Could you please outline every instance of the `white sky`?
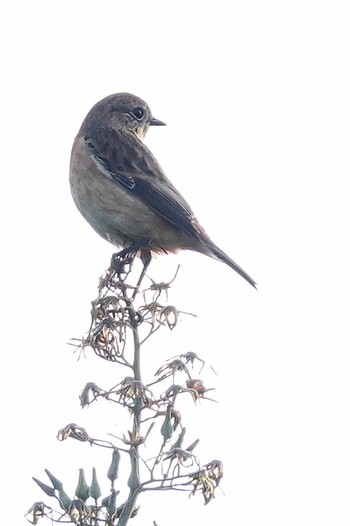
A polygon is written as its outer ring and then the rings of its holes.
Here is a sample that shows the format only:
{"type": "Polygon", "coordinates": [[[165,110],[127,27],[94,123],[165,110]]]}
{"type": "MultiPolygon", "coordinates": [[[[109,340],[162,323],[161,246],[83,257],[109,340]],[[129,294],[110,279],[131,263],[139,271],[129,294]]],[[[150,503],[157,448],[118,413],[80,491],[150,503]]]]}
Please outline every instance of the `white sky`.
{"type": "Polygon", "coordinates": [[[77,362],[66,341],[83,335],[89,324],[90,301],[94,298],[98,277],[108,265],[113,248],[97,236],[74,207],[68,184],[68,167],[71,144],[86,113],[95,102],[112,93],[128,90],[148,101],[155,116],[169,124],[166,128],[151,129],[146,141],[173,182],[185,196],[213,240],[255,278],[259,285],[258,293],[227,267],[200,255],[188,254],[159,258],[149,272],[154,279],[170,280],[180,262],[180,275],[172,289],[171,302],[198,315],[198,319],[186,318],[174,333],[165,332],[146,360],[152,361],[148,374],[177,352],[195,351],[215,367],[218,377],[209,376],[219,404],[189,405],[188,440],[202,439],[197,451],[203,462],[219,457],[225,461],[224,496],[218,491],[216,500],[203,508],[201,496],[188,501],[187,495],[154,495],[151,502],[144,499],[137,524],[170,526],[198,521],[204,526],[217,522],[239,525],[349,525],[350,456],[349,447],[349,296],[349,140],[350,136],[349,3],[344,1],[250,1],[222,2],[101,1],[33,2],[7,2],[1,13],[2,82],[1,112],[2,180],[2,386],[1,479],[2,517],[13,514],[12,524],[25,524],[23,514],[35,500],[49,500],[31,480],[31,475],[45,481],[44,467],[66,482],[66,492],[74,493],[78,468],[96,466],[102,476],[110,458],[72,441],[60,443],[54,438],[58,430],[72,420],[92,431],[97,424],[116,434],[119,430],[116,413],[110,408],[109,422],[99,422],[96,408],[80,410],[78,394],[88,380],[105,387],[115,384],[113,371],[93,357],[77,362]]]}

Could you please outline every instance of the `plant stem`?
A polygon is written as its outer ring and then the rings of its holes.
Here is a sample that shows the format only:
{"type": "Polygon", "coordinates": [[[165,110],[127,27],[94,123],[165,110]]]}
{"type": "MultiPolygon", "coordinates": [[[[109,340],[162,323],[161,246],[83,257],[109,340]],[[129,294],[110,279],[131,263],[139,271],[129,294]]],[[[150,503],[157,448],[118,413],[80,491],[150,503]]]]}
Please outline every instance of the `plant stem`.
{"type": "MultiPolygon", "coordinates": [[[[131,470],[128,482],[129,488],[130,488],[129,495],[119,519],[118,526],[126,526],[133,509],[136,505],[137,498],[141,490],[140,477],[140,459],[138,451],[139,446],[137,440],[140,435],[141,415],[142,407],[140,398],[136,398],[134,403],[133,412],[133,423],[132,436],[135,441],[135,443],[131,445],[129,452],[131,464],[131,470]]],[[[136,313],[133,304],[134,296],[130,301],[130,316],[132,327],[134,347],[134,358],[132,367],[134,375],[134,380],[141,382],[141,348],[138,330],[138,325],[136,313]]],[[[140,282],[139,280],[138,286],[140,286],[140,282]]]]}

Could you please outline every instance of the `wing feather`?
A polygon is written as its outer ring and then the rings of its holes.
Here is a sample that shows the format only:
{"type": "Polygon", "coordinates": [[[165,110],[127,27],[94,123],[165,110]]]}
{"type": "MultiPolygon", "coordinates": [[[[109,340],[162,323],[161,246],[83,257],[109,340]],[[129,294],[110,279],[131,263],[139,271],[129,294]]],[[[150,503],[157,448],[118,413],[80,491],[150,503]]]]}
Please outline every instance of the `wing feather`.
{"type": "Polygon", "coordinates": [[[115,131],[100,129],[96,136],[84,136],[85,141],[98,168],[104,175],[139,199],[170,223],[200,241],[202,237],[196,227],[197,222],[191,209],[187,202],[166,177],[158,163],[146,146],[133,136],[126,137],[115,131]]]}

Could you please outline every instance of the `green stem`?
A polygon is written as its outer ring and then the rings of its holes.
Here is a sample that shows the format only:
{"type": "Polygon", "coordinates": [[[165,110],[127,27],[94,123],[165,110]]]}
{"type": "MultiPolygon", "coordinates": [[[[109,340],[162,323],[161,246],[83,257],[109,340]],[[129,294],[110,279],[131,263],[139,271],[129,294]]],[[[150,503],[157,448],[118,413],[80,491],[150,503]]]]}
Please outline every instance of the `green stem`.
{"type": "MultiPolygon", "coordinates": [[[[125,504],[117,524],[119,526],[126,526],[131,515],[132,511],[136,504],[138,496],[141,490],[140,477],[140,459],[138,451],[138,444],[136,443],[131,446],[129,452],[131,464],[131,469],[128,484],[130,489],[128,498],[125,504]]],[[[141,381],[141,356],[140,349],[141,347],[139,338],[137,318],[133,305],[133,297],[130,303],[130,316],[133,329],[134,351],[133,372],[135,381],[141,381]]],[[[137,439],[140,434],[141,416],[142,407],[140,398],[136,398],[133,409],[133,427],[132,436],[137,439]]]]}

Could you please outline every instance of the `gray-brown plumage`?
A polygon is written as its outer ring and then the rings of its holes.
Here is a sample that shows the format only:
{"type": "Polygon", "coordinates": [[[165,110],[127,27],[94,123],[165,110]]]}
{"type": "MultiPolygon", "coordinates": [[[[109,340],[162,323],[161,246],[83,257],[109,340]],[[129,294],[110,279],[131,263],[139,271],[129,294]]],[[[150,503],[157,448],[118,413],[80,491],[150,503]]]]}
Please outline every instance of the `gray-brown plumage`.
{"type": "Polygon", "coordinates": [[[115,245],[125,248],[138,242],[152,253],[173,252],[183,249],[193,250],[223,261],[255,287],[255,282],[248,274],[213,243],[195,217],[189,205],[164,174],[156,159],[142,141],[149,127],[153,125],[165,125],[153,117],[149,107],[142,99],[127,93],[119,93],[105,98],[96,104],[87,115],[74,142],[71,156],[70,173],[70,181],[73,198],[79,210],[98,234],[115,245]]]}

